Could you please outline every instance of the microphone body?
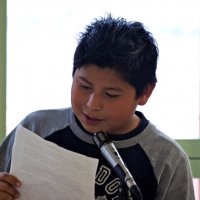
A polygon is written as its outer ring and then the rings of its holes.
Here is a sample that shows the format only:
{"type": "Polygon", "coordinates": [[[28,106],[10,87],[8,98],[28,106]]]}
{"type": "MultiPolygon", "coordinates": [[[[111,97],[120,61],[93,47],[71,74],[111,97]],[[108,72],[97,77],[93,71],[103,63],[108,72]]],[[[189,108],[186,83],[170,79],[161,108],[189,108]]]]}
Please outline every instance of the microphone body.
{"type": "Polygon", "coordinates": [[[134,198],[134,200],[142,200],[142,195],[139,189],[139,188],[133,178],[133,177],[127,168],[121,157],[116,148],[114,144],[107,138],[106,134],[102,132],[97,132],[99,133],[95,133],[94,137],[94,141],[97,146],[100,150],[102,154],[114,170],[120,179],[122,181],[123,181],[130,190],[130,191],[134,198]]]}

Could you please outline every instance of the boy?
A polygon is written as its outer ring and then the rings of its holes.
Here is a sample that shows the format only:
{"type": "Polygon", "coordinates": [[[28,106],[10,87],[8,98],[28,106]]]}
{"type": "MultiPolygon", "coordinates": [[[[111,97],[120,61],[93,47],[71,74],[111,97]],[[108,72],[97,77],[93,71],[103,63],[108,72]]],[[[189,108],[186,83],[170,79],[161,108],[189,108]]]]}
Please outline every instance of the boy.
{"type": "MultiPolygon", "coordinates": [[[[93,140],[94,134],[101,131],[107,133],[109,139],[113,141],[129,171],[132,175],[142,194],[144,200],[194,200],[194,196],[191,171],[188,159],[186,155],[180,147],[171,139],[158,130],[141,112],[136,111],[137,106],[146,104],[153,91],[156,84],[156,72],[158,53],[158,49],[155,41],[151,33],[146,30],[140,22],[128,22],[122,18],[115,19],[110,15],[104,18],[97,19],[86,27],[86,31],[80,35],[80,39],[74,55],[73,76],[73,81],[71,91],[71,100],[72,108],[52,110],[44,110],[35,112],[27,116],[21,123],[25,127],[33,131],[45,139],[55,143],[62,147],[90,157],[98,158],[99,162],[96,174],[95,193],[95,199],[119,199],[119,194],[120,182],[119,178],[110,165],[103,157],[93,140]]],[[[15,177],[9,174],[11,155],[11,151],[14,139],[15,129],[5,140],[2,144],[0,150],[0,171],[2,171],[0,178],[0,200],[5,199],[15,199],[20,195],[16,189],[21,186],[20,177],[15,177]]]]}

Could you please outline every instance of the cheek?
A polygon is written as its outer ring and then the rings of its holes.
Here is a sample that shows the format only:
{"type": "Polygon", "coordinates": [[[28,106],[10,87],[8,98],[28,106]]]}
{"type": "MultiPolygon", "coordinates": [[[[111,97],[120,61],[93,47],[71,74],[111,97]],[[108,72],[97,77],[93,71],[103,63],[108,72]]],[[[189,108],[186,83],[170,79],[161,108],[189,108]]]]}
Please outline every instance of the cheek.
{"type": "Polygon", "coordinates": [[[134,111],[134,106],[132,104],[130,105],[126,103],[122,102],[121,103],[117,103],[117,104],[114,103],[110,105],[108,109],[111,116],[112,114],[113,118],[118,118],[122,117],[127,116],[133,115],[132,114],[134,111]]]}
{"type": "Polygon", "coordinates": [[[86,96],[84,94],[80,89],[78,85],[74,84],[72,85],[71,94],[71,100],[72,110],[73,108],[74,112],[76,112],[80,111],[85,104],[86,100],[86,96]]]}
{"type": "Polygon", "coordinates": [[[72,107],[77,107],[78,106],[80,102],[79,102],[81,98],[80,97],[80,92],[79,94],[78,89],[76,85],[77,84],[72,84],[71,93],[71,101],[72,107]]]}

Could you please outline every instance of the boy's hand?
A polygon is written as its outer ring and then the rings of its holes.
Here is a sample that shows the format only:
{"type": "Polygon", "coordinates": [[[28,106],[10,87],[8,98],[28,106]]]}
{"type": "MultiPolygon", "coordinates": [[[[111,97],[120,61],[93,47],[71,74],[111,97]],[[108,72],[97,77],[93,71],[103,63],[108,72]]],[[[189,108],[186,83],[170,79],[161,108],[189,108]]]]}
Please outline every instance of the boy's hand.
{"type": "Polygon", "coordinates": [[[21,186],[21,183],[15,176],[8,173],[2,172],[0,172],[0,200],[12,200],[18,198],[19,198],[19,191],[18,193],[17,188],[21,186]]]}

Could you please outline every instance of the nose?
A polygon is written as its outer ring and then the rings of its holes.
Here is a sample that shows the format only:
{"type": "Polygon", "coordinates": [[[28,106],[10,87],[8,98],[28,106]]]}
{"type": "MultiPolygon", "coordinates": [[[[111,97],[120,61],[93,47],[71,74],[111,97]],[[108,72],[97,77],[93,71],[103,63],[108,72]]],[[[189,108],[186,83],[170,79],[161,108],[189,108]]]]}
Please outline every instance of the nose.
{"type": "Polygon", "coordinates": [[[103,107],[102,100],[99,96],[99,95],[92,93],[88,96],[87,104],[88,108],[92,109],[90,110],[94,110],[98,111],[102,109],[103,107]]]}

